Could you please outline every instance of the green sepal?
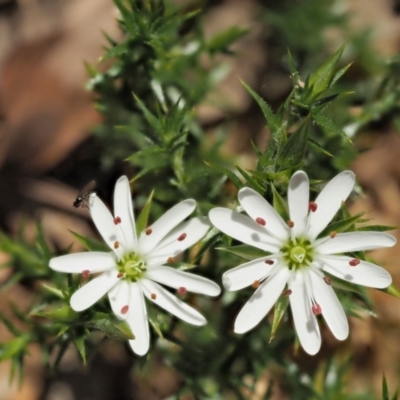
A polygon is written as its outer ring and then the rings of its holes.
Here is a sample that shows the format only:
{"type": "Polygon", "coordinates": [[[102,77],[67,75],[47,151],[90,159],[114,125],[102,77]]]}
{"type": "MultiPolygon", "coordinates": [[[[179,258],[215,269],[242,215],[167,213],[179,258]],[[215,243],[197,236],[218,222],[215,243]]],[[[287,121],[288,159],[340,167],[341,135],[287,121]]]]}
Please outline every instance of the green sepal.
{"type": "Polygon", "coordinates": [[[355,224],[360,221],[361,217],[365,214],[362,211],[361,213],[351,216],[332,223],[327,226],[318,236],[319,237],[323,237],[327,236],[332,232],[343,232],[351,230],[353,230],[355,224]]]}
{"type": "Polygon", "coordinates": [[[274,309],[274,314],[270,337],[269,340],[269,344],[274,339],[275,335],[276,332],[289,304],[289,298],[290,297],[281,295],[275,304],[274,309]]]}
{"type": "Polygon", "coordinates": [[[91,320],[84,324],[88,328],[98,330],[105,334],[108,337],[114,340],[118,340],[122,341],[127,340],[131,340],[136,339],[130,328],[128,324],[124,321],[119,321],[114,318],[109,314],[102,313],[96,312],[92,320],[91,320]]]}
{"type": "Polygon", "coordinates": [[[153,189],[149,196],[137,219],[136,220],[136,231],[138,236],[146,229],[150,212],[152,201],[154,195],[154,191],[153,189]]]}
{"type": "Polygon", "coordinates": [[[61,299],[65,299],[65,293],[61,290],[57,288],[44,283],[42,285],[43,289],[47,291],[48,293],[52,294],[61,299]]]}
{"type": "Polygon", "coordinates": [[[289,219],[289,214],[288,207],[286,202],[276,189],[274,185],[271,183],[272,192],[273,196],[273,206],[277,213],[286,221],[290,220],[289,219]]]}
{"type": "Polygon", "coordinates": [[[393,296],[399,299],[400,299],[400,292],[398,288],[396,287],[394,283],[392,283],[389,287],[382,289],[377,289],[383,292],[393,296]]]}
{"type": "Polygon", "coordinates": [[[397,229],[400,228],[396,226],[378,225],[370,225],[368,226],[359,227],[355,230],[358,231],[369,231],[380,232],[384,232],[397,229]]]}
{"type": "Polygon", "coordinates": [[[225,167],[207,162],[205,160],[205,164],[213,169],[218,172],[226,176],[230,179],[237,189],[241,189],[244,185],[234,172],[225,167]]]}
{"type": "Polygon", "coordinates": [[[250,261],[255,259],[264,257],[268,256],[269,253],[251,246],[249,245],[244,244],[242,245],[227,247],[217,247],[216,250],[225,251],[236,255],[250,261]]]}
{"type": "Polygon", "coordinates": [[[75,232],[71,230],[69,230],[72,235],[82,244],[86,247],[87,250],[92,251],[103,251],[108,252],[109,250],[108,246],[104,243],[96,239],[84,236],[75,232]]]}
{"type": "Polygon", "coordinates": [[[39,309],[31,311],[31,315],[39,317],[43,317],[48,319],[54,321],[62,323],[70,323],[74,321],[79,317],[79,313],[75,311],[69,306],[64,306],[58,308],[46,310],[41,310],[39,309]]]}
{"type": "Polygon", "coordinates": [[[85,339],[85,335],[82,335],[82,336],[75,338],[75,344],[77,349],[79,353],[82,358],[84,365],[86,365],[86,356],[85,339]]]}

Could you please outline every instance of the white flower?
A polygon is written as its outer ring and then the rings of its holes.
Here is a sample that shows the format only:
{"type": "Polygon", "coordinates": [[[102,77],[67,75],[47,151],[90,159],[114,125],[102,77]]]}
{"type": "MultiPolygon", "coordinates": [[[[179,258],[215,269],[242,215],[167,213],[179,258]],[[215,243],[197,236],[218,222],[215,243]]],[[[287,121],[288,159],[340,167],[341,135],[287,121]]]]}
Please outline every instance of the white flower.
{"type": "Polygon", "coordinates": [[[116,183],[114,194],[114,218],[105,205],[94,193],[89,200],[91,216],[99,232],[112,251],[108,252],[88,252],[71,254],[54,258],[50,262],[50,266],[53,270],[69,273],[78,273],[88,276],[93,273],[103,272],[77,290],[71,297],[70,306],[76,311],[83,311],[91,306],[107,293],[113,312],[120,318],[126,320],[135,336],[129,343],[134,352],[140,355],[146,354],[149,348],[149,330],[146,307],[144,297],[181,319],[194,325],[206,325],[206,319],[197,311],[183,302],[159,285],[163,284],[175,289],[182,294],[188,291],[216,297],[220,292],[219,286],[206,278],[165,266],[169,262],[173,262],[174,257],[200,240],[210,227],[207,217],[199,217],[183,222],[195,209],[196,201],[189,199],[181,202],[169,210],[137,238],[129,182],[126,176],[122,176],[116,183]]]}
{"type": "Polygon", "coordinates": [[[224,208],[216,208],[210,211],[209,217],[213,225],[226,234],[244,243],[265,251],[266,256],[243,264],[226,272],[223,276],[223,284],[227,290],[235,291],[251,285],[258,288],[238,314],[234,327],[235,333],[244,333],[256,326],[270,310],[287,286],[284,294],[289,296],[295,327],[301,344],[305,351],[312,355],[317,353],[321,344],[321,338],[316,316],[321,313],[335,337],[340,340],[346,339],[349,332],[348,322],[342,306],[332,288],[329,277],[324,276],[323,270],[334,276],[352,283],[377,288],[386,288],[391,284],[392,280],[388,272],[375,264],[338,254],[393,246],[397,241],[394,237],[386,233],[367,231],[340,233],[331,232],[327,237],[318,238],[319,234],[324,230],[352,191],[355,181],[355,175],[350,171],[342,172],[330,181],[323,189],[314,202],[309,202],[309,181],[305,172],[297,171],[291,178],[288,191],[288,204],[290,219],[287,224],[270,204],[258,193],[247,187],[241,189],[237,195],[240,203],[249,216],[224,208]]]}

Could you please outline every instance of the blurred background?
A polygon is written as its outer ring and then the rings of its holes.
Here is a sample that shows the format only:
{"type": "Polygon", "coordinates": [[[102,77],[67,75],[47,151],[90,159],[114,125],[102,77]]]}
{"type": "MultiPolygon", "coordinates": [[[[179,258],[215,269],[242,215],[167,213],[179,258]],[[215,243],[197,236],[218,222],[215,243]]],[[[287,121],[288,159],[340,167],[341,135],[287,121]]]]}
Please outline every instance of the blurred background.
{"type": "MultiPolygon", "coordinates": [[[[91,179],[96,179],[99,193],[106,201],[110,200],[115,179],[123,173],[134,176],[135,166],[104,156],[105,140],[96,130],[103,118],[93,105],[94,94],[87,89],[88,75],[83,61],[105,68],[108,62],[97,65],[106,41],[102,32],[117,40],[123,37],[116,22],[117,10],[112,0],[0,0],[0,227],[5,232],[15,235],[23,222],[26,237],[34,236],[36,220],[41,220],[45,237],[54,248],[65,248],[73,242],[68,229],[92,236],[94,231],[86,210],[73,208],[72,204],[80,188],[91,179]]],[[[218,55],[214,61],[225,67],[224,76],[193,112],[210,139],[222,127],[227,133],[222,145],[223,153],[243,168],[253,168],[255,160],[250,139],[262,147],[267,141],[268,133],[261,113],[238,79],[246,81],[274,108],[285,99],[291,88],[289,73],[283,66],[289,48],[295,56],[301,72],[315,68],[345,42],[349,43],[344,55],[345,62],[355,61],[345,77],[349,90],[355,91],[348,103],[346,120],[362,115],[365,99],[372,95],[372,88],[386,74],[397,76],[396,56],[400,49],[400,0],[340,0],[336,1],[244,0],[196,1],[174,0],[180,7],[202,8],[201,23],[205,37],[210,37],[219,31],[234,26],[250,29],[245,36],[232,45],[234,54],[218,55]],[[388,59],[394,60],[392,72],[388,72],[388,59]]],[[[167,399],[182,382],[179,374],[153,357],[145,367],[145,373],[131,369],[132,355],[122,347],[106,341],[87,367],[83,367],[75,351],[67,352],[57,373],[53,374],[43,368],[39,350],[32,346],[25,367],[25,377],[20,387],[16,381],[9,385],[9,362],[0,363],[0,400],[96,400],[167,399]]],[[[351,206],[352,212],[368,211],[375,224],[400,225],[400,140],[397,120],[400,104],[396,98],[389,104],[380,104],[373,117],[364,123],[354,142],[363,152],[351,165],[366,193],[351,206]]],[[[378,397],[383,372],[393,390],[398,385],[400,373],[400,316],[398,300],[377,291],[370,291],[379,318],[367,315],[362,319],[350,317],[352,360],[350,387],[355,391],[368,385],[373,387],[378,397]]],[[[7,305],[12,302],[27,310],[35,297],[34,288],[22,283],[0,291],[0,310],[10,317],[7,305]]],[[[389,270],[396,284],[400,286],[400,250],[398,246],[392,249],[374,252],[374,259],[389,270]]],[[[263,399],[271,382],[270,372],[266,370],[249,399],[263,399]]],[[[11,337],[6,328],[0,323],[0,343],[11,337]]],[[[276,386],[271,399],[284,399],[284,389],[276,386]]],[[[0,272],[0,282],[8,279],[13,269],[3,268],[0,272]]],[[[0,262],[7,261],[7,256],[0,253],[0,262]]],[[[71,251],[80,250],[75,242],[71,251]]]]}

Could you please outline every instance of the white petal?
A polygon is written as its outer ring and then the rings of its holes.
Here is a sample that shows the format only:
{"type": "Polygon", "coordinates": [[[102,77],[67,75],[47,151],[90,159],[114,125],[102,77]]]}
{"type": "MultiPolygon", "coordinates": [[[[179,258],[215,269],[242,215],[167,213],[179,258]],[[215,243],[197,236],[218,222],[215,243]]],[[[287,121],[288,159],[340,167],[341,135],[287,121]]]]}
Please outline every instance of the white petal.
{"type": "Polygon", "coordinates": [[[305,284],[303,275],[301,271],[298,271],[294,276],[289,285],[292,292],[289,297],[296,331],[303,349],[309,354],[312,355],[316,354],[319,350],[321,345],[321,338],[316,316],[312,313],[311,293],[308,293],[305,284]]]}
{"type": "Polygon", "coordinates": [[[69,273],[81,273],[86,270],[91,273],[102,272],[115,267],[116,263],[115,257],[113,253],[99,252],[85,252],[81,253],[75,253],[57,257],[50,260],[49,266],[55,271],[69,273]]]}
{"type": "Polygon", "coordinates": [[[270,310],[275,303],[282,292],[288,280],[291,273],[287,268],[282,268],[262,283],[259,288],[255,291],[251,297],[240,311],[235,321],[234,328],[234,332],[239,333],[245,333],[257,325],[265,316],[270,310]]]}
{"type": "Polygon", "coordinates": [[[154,249],[147,254],[146,259],[146,263],[150,266],[159,266],[167,262],[168,258],[176,256],[199,241],[206,233],[209,229],[211,225],[207,217],[196,217],[182,223],[171,231],[154,249]],[[183,240],[178,240],[183,238],[183,240]]]}
{"type": "Polygon", "coordinates": [[[266,230],[252,219],[247,216],[226,208],[214,208],[209,213],[209,218],[212,224],[222,232],[233,238],[246,244],[250,245],[268,252],[275,253],[279,251],[281,245],[280,241],[268,234],[266,230]]]}
{"type": "Polygon", "coordinates": [[[94,278],[79,289],[73,294],[70,300],[70,304],[73,309],[78,312],[85,310],[90,307],[105,295],[116,283],[121,280],[117,276],[119,272],[115,269],[103,273],[99,276],[94,278]]]}
{"type": "Polygon", "coordinates": [[[179,203],[170,209],[165,213],[152,225],[147,228],[151,230],[151,234],[147,235],[143,231],[139,239],[139,252],[143,255],[148,253],[157,246],[158,243],[173,229],[194,211],[196,207],[196,202],[192,199],[188,199],[179,203]]]}
{"type": "Polygon", "coordinates": [[[321,257],[317,260],[321,262],[323,270],[339,278],[352,283],[369,287],[378,288],[380,289],[388,287],[392,283],[392,279],[389,273],[384,269],[372,263],[360,260],[360,263],[356,266],[350,266],[349,263],[353,258],[344,256],[328,256],[326,255],[321,257]]]}
{"type": "Polygon", "coordinates": [[[290,180],[288,191],[288,202],[290,219],[295,223],[292,229],[292,235],[296,237],[304,232],[307,222],[308,211],[309,205],[309,182],[308,177],[306,173],[302,171],[298,171],[294,174],[293,174],[290,180]]]}
{"type": "Polygon", "coordinates": [[[333,335],[339,340],[344,340],[348,337],[349,331],[348,321],[342,306],[337,297],[334,291],[330,285],[326,284],[322,277],[311,270],[309,273],[314,297],[315,301],[320,305],[323,316],[333,335]]]}
{"type": "Polygon", "coordinates": [[[123,251],[123,246],[125,246],[124,238],[121,230],[118,225],[114,224],[114,219],[112,215],[108,209],[102,201],[93,193],[90,200],[90,210],[91,216],[100,234],[109,247],[120,257],[123,251]],[[115,248],[115,242],[118,242],[123,245],[116,249],[115,248]]]}
{"type": "Polygon", "coordinates": [[[323,189],[315,201],[317,205],[317,211],[309,213],[308,228],[308,235],[311,240],[316,238],[321,231],[325,228],[335,215],[339,209],[341,205],[347,198],[350,194],[354,186],[355,180],[355,174],[351,171],[344,171],[333,178],[323,189]]]}
{"type": "Polygon", "coordinates": [[[238,194],[238,199],[244,209],[250,217],[254,220],[257,218],[262,218],[266,222],[265,229],[282,240],[286,240],[289,234],[289,229],[287,225],[273,207],[257,192],[251,188],[245,187],[240,190],[238,194]]]}
{"type": "Polygon", "coordinates": [[[135,340],[129,340],[129,343],[132,349],[137,355],[142,356],[148,352],[150,343],[150,336],[146,306],[140,283],[130,283],[130,294],[129,309],[127,318],[127,322],[135,336],[135,340]]]}
{"type": "Polygon", "coordinates": [[[114,191],[114,217],[121,217],[121,222],[119,225],[123,233],[125,240],[125,247],[126,251],[134,251],[136,247],[137,240],[136,235],[135,222],[134,218],[132,201],[130,187],[128,178],[125,176],[121,176],[116,183],[114,191]]]}
{"type": "Polygon", "coordinates": [[[128,306],[127,310],[129,310],[130,296],[130,289],[131,283],[126,280],[122,279],[119,283],[114,286],[108,293],[109,300],[113,311],[116,316],[122,319],[126,319],[128,316],[128,311],[122,312],[124,311],[124,307],[128,306]]]}
{"type": "Polygon", "coordinates": [[[277,260],[270,257],[264,257],[247,262],[229,270],[223,274],[222,281],[225,288],[230,291],[234,291],[242,289],[251,285],[256,281],[260,281],[264,279],[269,276],[271,271],[276,267],[277,260]],[[271,265],[265,263],[265,259],[270,259],[275,262],[271,265]]]}
{"type": "Polygon", "coordinates": [[[146,274],[146,278],[176,289],[183,287],[189,292],[198,293],[210,296],[216,296],[220,294],[221,290],[217,284],[206,278],[193,274],[165,266],[159,266],[161,267],[150,268],[146,274]]]}
{"type": "Polygon", "coordinates": [[[196,310],[186,304],[174,296],[159,285],[151,280],[143,279],[141,283],[144,289],[144,293],[148,299],[152,302],[156,304],[177,317],[191,324],[199,326],[206,324],[206,319],[196,310]],[[155,299],[152,299],[152,295],[155,295],[155,299]]]}
{"type": "Polygon", "coordinates": [[[380,232],[374,232],[365,231],[361,232],[350,232],[337,234],[334,238],[322,238],[315,243],[315,251],[319,254],[333,254],[366,250],[371,250],[383,247],[393,247],[396,243],[396,238],[388,234],[380,232]]]}

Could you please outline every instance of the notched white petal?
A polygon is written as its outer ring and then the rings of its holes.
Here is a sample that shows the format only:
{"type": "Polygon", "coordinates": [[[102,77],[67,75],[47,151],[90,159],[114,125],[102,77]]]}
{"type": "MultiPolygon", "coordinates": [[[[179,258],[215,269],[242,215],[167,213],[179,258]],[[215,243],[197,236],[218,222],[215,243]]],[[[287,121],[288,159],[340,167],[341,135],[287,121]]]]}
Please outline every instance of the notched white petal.
{"type": "Polygon", "coordinates": [[[336,234],[333,238],[323,238],[318,240],[315,244],[315,249],[318,254],[325,254],[323,255],[359,251],[363,251],[381,248],[391,247],[395,245],[397,241],[395,237],[387,233],[363,231],[361,232],[349,232],[336,234]]]}
{"type": "Polygon", "coordinates": [[[130,289],[131,283],[125,280],[120,280],[120,282],[113,287],[108,293],[110,304],[113,311],[116,316],[122,319],[126,319],[129,315],[130,293],[130,289]]]}
{"type": "Polygon", "coordinates": [[[144,289],[144,293],[148,299],[162,308],[184,321],[194,325],[201,326],[207,323],[206,319],[196,310],[177,298],[153,281],[144,278],[141,282],[144,289]]]}
{"type": "Polygon", "coordinates": [[[151,250],[155,248],[162,239],[192,213],[196,207],[196,202],[192,199],[188,199],[179,203],[170,209],[157,220],[154,224],[150,226],[143,232],[141,234],[139,238],[139,252],[144,255],[148,254],[151,250]]]}
{"type": "Polygon", "coordinates": [[[128,178],[126,176],[122,176],[117,180],[114,191],[114,224],[117,224],[123,232],[126,251],[134,251],[136,247],[137,242],[135,224],[131,194],[129,182],[128,178]]]}
{"type": "Polygon", "coordinates": [[[85,310],[90,307],[105,295],[118,281],[119,283],[118,272],[115,270],[103,272],[100,276],[94,278],[79,289],[73,294],[70,300],[70,304],[73,309],[78,312],[85,310]]]}
{"type": "Polygon", "coordinates": [[[159,266],[161,267],[151,268],[146,272],[146,278],[165,285],[175,289],[184,288],[189,292],[197,293],[210,296],[218,296],[221,291],[220,287],[212,281],[204,277],[165,266],[159,266]]]}
{"type": "Polygon", "coordinates": [[[49,265],[54,271],[69,273],[80,273],[87,271],[90,273],[102,272],[114,268],[116,264],[115,256],[113,253],[99,252],[86,252],[82,253],[75,253],[57,257],[50,260],[49,265]]]}
{"type": "Polygon", "coordinates": [[[282,268],[262,283],[243,307],[240,311],[235,321],[234,328],[234,333],[244,333],[255,327],[265,316],[270,310],[282,292],[290,276],[291,272],[286,268],[282,268]]]}
{"type": "Polygon", "coordinates": [[[271,253],[277,253],[279,250],[282,242],[269,234],[263,227],[257,224],[254,220],[247,216],[226,208],[214,208],[209,213],[209,217],[212,224],[222,232],[244,243],[271,253]]]}
{"type": "Polygon", "coordinates": [[[339,209],[341,205],[347,198],[350,194],[355,184],[355,174],[351,171],[345,171],[335,176],[331,181],[330,180],[322,190],[315,201],[317,208],[315,212],[310,212],[308,222],[308,235],[311,240],[315,239],[322,230],[328,225],[339,209]]]}
{"type": "Polygon", "coordinates": [[[360,260],[359,264],[355,266],[351,266],[352,257],[325,255],[319,257],[318,260],[322,266],[323,270],[339,278],[354,284],[363,285],[363,286],[381,289],[386,288],[392,283],[392,278],[388,272],[382,267],[366,261],[360,260]]]}
{"type": "Polygon", "coordinates": [[[295,237],[303,233],[305,229],[307,221],[309,200],[309,182],[307,174],[303,171],[298,171],[293,174],[290,180],[288,191],[288,203],[290,219],[295,224],[292,228],[292,236],[295,237]]]}

